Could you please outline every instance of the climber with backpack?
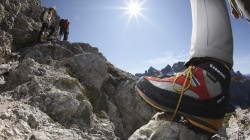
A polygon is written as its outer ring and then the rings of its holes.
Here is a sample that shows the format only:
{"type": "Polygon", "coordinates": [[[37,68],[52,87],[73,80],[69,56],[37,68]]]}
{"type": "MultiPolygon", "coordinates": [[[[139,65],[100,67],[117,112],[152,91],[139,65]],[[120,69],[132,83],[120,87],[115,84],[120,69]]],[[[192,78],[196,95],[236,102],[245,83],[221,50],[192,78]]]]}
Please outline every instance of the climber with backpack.
{"type": "Polygon", "coordinates": [[[59,30],[60,37],[60,41],[63,35],[64,35],[63,40],[66,41],[67,41],[69,32],[69,27],[70,21],[69,23],[68,19],[61,19],[59,23],[60,32],[59,30]]]}
{"type": "Polygon", "coordinates": [[[41,14],[40,19],[42,22],[42,26],[38,34],[37,41],[37,42],[41,43],[42,35],[45,30],[49,29],[50,31],[48,37],[47,35],[47,40],[49,40],[52,35],[55,31],[55,26],[54,28],[51,24],[51,20],[53,15],[54,10],[55,12],[56,7],[54,6],[50,7],[49,9],[45,9],[41,14]]]}

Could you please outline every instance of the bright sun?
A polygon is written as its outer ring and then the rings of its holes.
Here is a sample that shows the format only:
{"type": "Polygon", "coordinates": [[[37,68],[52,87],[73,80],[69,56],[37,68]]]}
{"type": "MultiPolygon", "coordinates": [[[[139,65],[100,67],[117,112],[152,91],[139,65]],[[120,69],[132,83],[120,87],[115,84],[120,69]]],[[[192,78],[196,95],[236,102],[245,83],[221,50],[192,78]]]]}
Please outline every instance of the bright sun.
{"type": "Polygon", "coordinates": [[[140,6],[142,5],[138,5],[140,4],[136,1],[131,1],[131,3],[127,3],[127,7],[128,13],[132,16],[136,16],[141,14],[142,7],[140,6]]]}
{"type": "Polygon", "coordinates": [[[129,16],[129,20],[132,20],[130,19],[135,18],[137,21],[139,17],[144,17],[142,13],[143,9],[142,7],[144,2],[145,1],[138,2],[138,0],[131,0],[127,2],[126,3],[126,7],[122,8],[126,10],[126,14],[130,15],[129,16]]]}

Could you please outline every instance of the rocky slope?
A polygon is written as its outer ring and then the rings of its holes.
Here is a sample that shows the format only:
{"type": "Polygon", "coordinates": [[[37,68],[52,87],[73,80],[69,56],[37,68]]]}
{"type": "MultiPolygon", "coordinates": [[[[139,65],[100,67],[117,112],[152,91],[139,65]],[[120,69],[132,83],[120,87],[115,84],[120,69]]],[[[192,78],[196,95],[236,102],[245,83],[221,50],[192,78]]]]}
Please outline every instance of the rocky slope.
{"type": "Polygon", "coordinates": [[[245,109],[244,110],[238,107],[235,111],[236,112],[234,116],[233,114],[229,121],[229,127],[226,129],[228,137],[229,140],[250,140],[250,114],[249,110],[245,109]]]}
{"type": "MultiPolygon", "coordinates": [[[[20,0],[16,1],[8,0],[1,0],[0,3],[0,105],[0,139],[17,140],[25,139],[34,140],[72,140],[85,139],[89,140],[134,139],[146,139],[152,136],[155,138],[157,129],[157,136],[166,139],[170,136],[174,139],[178,139],[180,137],[194,140],[204,139],[206,135],[198,133],[179,123],[172,123],[163,119],[157,119],[149,120],[157,111],[142,100],[134,90],[135,83],[138,78],[131,74],[121,70],[109,63],[98,49],[85,43],[74,43],[54,41],[55,42],[45,42],[40,44],[32,43],[36,38],[39,29],[41,25],[38,18],[42,9],[40,0],[20,0]],[[155,126],[148,131],[148,126],[155,126]],[[160,123],[161,129],[157,127],[160,123]],[[146,132],[147,138],[143,133],[146,132]]],[[[52,20],[57,21],[58,15],[52,20]]]]}
{"type": "Polygon", "coordinates": [[[34,137],[39,140],[42,137],[50,139],[64,138],[65,139],[76,139],[79,137],[86,139],[94,139],[95,137],[101,139],[109,139],[126,138],[137,128],[146,122],[153,114],[152,108],[147,107],[135,93],[134,88],[134,82],[136,78],[129,74],[113,67],[105,59],[97,50],[86,44],[57,44],[45,43],[41,44],[28,46],[22,46],[19,61],[10,62],[6,64],[1,64],[3,73],[1,75],[2,83],[0,89],[1,102],[0,103],[1,107],[0,112],[2,138],[6,138],[21,139],[34,137]]]}
{"type": "MultiPolygon", "coordinates": [[[[139,98],[134,89],[136,77],[112,66],[98,50],[98,49],[87,44],[81,43],[55,42],[45,42],[42,44],[37,44],[33,43],[36,37],[41,24],[38,17],[43,9],[40,0],[22,0],[18,1],[2,0],[0,4],[0,89],[0,139],[100,139],[125,139],[149,119],[151,118],[155,111],[139,98]]],[[[57,14],[54,21],[60,18],[57,14]]]]}

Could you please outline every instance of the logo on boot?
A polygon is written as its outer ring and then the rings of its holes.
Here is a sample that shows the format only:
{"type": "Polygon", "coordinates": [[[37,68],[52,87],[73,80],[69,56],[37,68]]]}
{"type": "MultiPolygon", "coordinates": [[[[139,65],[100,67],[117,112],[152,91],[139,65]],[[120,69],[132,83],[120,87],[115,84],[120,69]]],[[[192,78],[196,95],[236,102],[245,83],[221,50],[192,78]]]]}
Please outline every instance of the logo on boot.
{"type": "Polygon", "coordinates": [[[224,96],[218,100],[217,99],[217,103],[220,103],[225,97],[224,96]]]}
{"type": "Polygon", "coordinates": [[[225,79],[226,79],[226,76],[217,68],[212,64],[210,64],[210,67],[214,70],[225,79]]]}

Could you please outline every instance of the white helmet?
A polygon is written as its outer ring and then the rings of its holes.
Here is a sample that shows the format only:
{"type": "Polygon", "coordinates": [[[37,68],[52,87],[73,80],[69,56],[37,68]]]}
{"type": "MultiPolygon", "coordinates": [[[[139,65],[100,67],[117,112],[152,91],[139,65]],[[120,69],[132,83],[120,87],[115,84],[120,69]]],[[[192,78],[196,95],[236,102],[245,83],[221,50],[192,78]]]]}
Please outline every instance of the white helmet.
{"type": "Polygon", "coordinates": [[[56,10],[56,6],[52,6],[52,7],[49,8],[52,9],[56,10]]]}

